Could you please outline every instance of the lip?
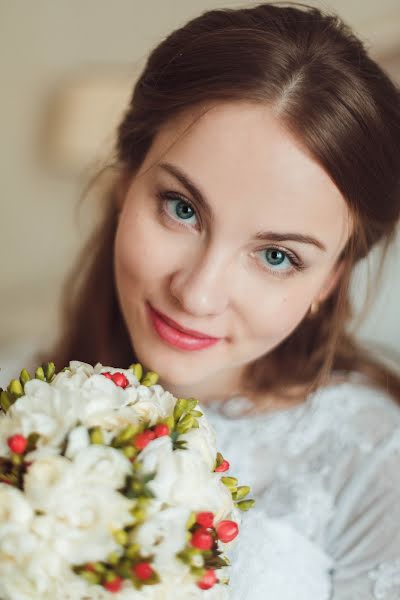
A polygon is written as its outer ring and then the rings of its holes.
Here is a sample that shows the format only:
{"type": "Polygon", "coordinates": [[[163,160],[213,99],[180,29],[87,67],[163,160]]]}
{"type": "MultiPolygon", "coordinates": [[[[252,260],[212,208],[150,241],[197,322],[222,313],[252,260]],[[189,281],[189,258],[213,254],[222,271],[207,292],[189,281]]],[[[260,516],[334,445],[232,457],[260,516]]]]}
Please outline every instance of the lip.
{"type": "Polygon", "coordinates": [[[150,303],[149,308],[160,317],[169,325],[175,329],[190,336],[195,338],[206,339],[211,340],[209,339],[217,340],[222,339],[217,337],[208,335],[198,331],[182,327],[182,326],[159,311],[154,308],[150,303]]]}
{"type": "Polygon", "coordinates": [[[160,337],[169,344],[184,350],[197,350],[211,346],[219,342],[222,338],[212,337],[200,332],[184,328],[170,318],[156,310],[148,303],[147,305],[150,318],[154,328],[160,337]]]}

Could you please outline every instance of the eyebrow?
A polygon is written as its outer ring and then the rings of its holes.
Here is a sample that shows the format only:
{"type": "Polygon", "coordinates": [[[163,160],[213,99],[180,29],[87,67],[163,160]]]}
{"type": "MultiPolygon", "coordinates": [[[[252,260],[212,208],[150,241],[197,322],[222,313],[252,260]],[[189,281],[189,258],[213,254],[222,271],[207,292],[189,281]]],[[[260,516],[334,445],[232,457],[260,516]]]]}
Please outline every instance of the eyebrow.
{"type": "MultiPolygon", "coordinates": [[[[207,200],[205,195],[201,188],[193,182],[187,174],[178,167],[168,162],[161,162],[157,166],[175,177],[188,191],[202,208],[211,221],[213,214],[211,206],[207,200]]],[[[322,251],[326,251],[325,245],[319,240],[313,236],[297,233],[264,231],[266,232],[259,232],[254,236],[256,240],[283,242],[284,241],[291,241],[313,245],[322,251]]]]}

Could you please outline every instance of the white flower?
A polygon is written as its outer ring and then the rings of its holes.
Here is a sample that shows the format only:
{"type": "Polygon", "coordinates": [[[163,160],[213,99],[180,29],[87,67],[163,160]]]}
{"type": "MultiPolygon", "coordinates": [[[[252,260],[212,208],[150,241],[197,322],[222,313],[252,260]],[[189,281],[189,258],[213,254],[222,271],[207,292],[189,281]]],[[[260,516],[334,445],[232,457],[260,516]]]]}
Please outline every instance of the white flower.
{"type": "MultiPolygon", "coordinates": [[[[72,564],[79,564],[86,561],[103,559],[117,547],[111,532],[124,527],[133,521],[130,512],[133,502],[114,489],[123,480],[123,469],[117,460],[104,460],[104,451],[109,450],[112,457],[120,453],[111,448],[92,446],[80,453],[74,463],[61,456],[34,461],[25,478],[25,494],[32,507],[44,514],[35,519],[34,530],[42,538],[53,540],[57,552],[72,564]],[[94,465],[96,455],[99,457],[99,467],[90,474],[90,465],[94,465]],[[105,475],[102,482],[101,477],[107,464],[112,469],[115,464],[115,470],[105,475]]],[[[122,461],[126,459],[121,455],[122,461]]]]}
{"type": "Polygon", "coordinates": [[[118,386],[111,380],[99,374],[94,374],[91,378],[86,380],[76,392],[80,398],[80,422],[87,427],[99,426],[109,430],[116,431],[131,423],[137,423],[141,420],[140,415],[135,409],[127,406],[129,400],[129,396],[123,388],[118,386]]]}
{"type": "Polygon", "coordinates": [[[136,401],[133,405],[133,409],[140,416],[142,420],[148,422],[149,426],[155,425],[158,421],[163,419],[172,414],[175,404],[175,398],[170,392],[162,391],[162,387],[157,385],[149,387],[140,385],[137,389],[137,397],[136,401]]]}
{"type": "Polygon", "coordinates": [[[118,386],[111,380],[99,374],[95,374],[91,378],[86,380],[80,387],[78,391],[82,402],[82,407],[81,420],[83,421],[89,416],[106,410],[110,411],[121,408],[125,405],[124,389],[118,386]]]}
{"type": "Polygon", "coordinates": [[[27,560],[21,561],[18,566],[12,566],[0,560],[0,597],[4,600],[54,600],[58,599],[67,600],[109,600],[110,595],[103,587],[90,585],[82,578],[74,574],[68,564],[61,560],[52,546],[36,536],[35,545],[35,550],[27,560]]]}
{"type": "Polygon", "coordinates": [[[72,476],[80,481],[86,481],[89,485],[97,483],[103,484],[105,483],[112,488],[116,489],[120,488],[124,485],[126,477],[131,473],[131,464],[121,451],[111,447],[100,445],[91,445],[76,455],[72,470],[72,476]]]}
{"type": "MultiPolygon", "coordinates": [[[[0,483],[0,599],[5,600],[108,600],[112,596],[100,585],[90,585],[70,568],[81,563],[105,560],[109,553],[120,549],[112,533],[134,523],[131,511],[135,503],[121,492],[132,469],[131,463],[121,451],[108,445],[115,434],[128,425],[142,423],[152,426],[172,414],[177,399],[160,385],[142,386],[131,370],[71,361],[67,370],[58,373],[49,384],[34,378],[25,384],[25,394],[14,403],[5,416],[0,414],[0,456],[10,457],[7,439],[15,433],[27,436],[35,431],[40,436],[36,449],[26,454],[30,465],[25,473],[23,490],[0,483]],[[91,444],[88,429],[95,426],[102,428],[104,444],[91,444]],[[105,376],[105,372],[124,374],[129,382],[124,389],[105,376]]],[[[139,456],[144,472],[155,472],[155,477],[147,484],[156,496],[147,506],[145,522],[134,529],[133,538],[139,543],[143,557],[153,555],[153,565],[161,578],[161,583],[137,590],[126,580],[120,593],[112,594],[114,600],[226,600],[227,587],[220,584],[205,592],[195,585],[188,567],[175,556],[187,543],[186,523],[191,511],[213,511],[216,520],[236,517],[230,491],[221,483],[220,474],[213,472],[216,455],[215,433],[203,416],[199,421],[199,427],[178,438],[187,442],[187,450],[174,450],[171,436],[163,436],[151,441],[139,456]]]]}
{"type": "Polygon", "coordinates": [[[18,433],[27,437],[32,431],[40,434],[41,438],[39,445],[46,444],[56,448],[60,446],[68,432],[78,422],[80,409],[78,398],[70,393],[62,393],[45,382],[37,379],[32,379],[25,384],[25,395],[19,398],[10,408],[0,422],[0,455],[10,454],[6,443],[7,438],[12,435],[18,433]]]}
{"type": "Polygon", "coordinates": [[[88,430],[83,426],[78,426],[71,431],[68,436],[68,440],[67,447],[65,452],[65,456],[70,459],[74,459],[77,454],[83,450],[89,447],[90,441],[88,430]]]}
{"type": "Polygon", "coordinates": [[[50,576],[58,577],[61,571],[62,562],[59,556],[54,552],[49,544],[44,542],[34,531],[36,516],[24,495],[20,490],[0,483],[0,598],[10,599],[41,597],[39,593],[44,591],[50,576]]]}
{"type": "Polygon", "coordinates": [[[19,528],[24,528],[28,527],[33,517],[33,510],[25,498],[24,494],[18,489],[4,483],[0,483],[0,539],[1,539],[4,528],[15,525],[19,528]]]}
{"type": "Polygon", "coordinates": [[[135,536],[135,541],[140,544],[141,550],[145,555],[154,555],[153,565],[157,571],[165,573],[165,577],[169,577],[173,574],[183,575],[189,571],[185,564],[174,556],[186,546],[186,523],[192,510],[186,506],[180,506],[178,507],[173,507],[162,510],[153,515],[137,529],[135,536]]]}
{"type": "Polygon", "coordinates": [[[106,436],[107,444],[111,439],[111,438],[121,430],[131,424],[138,424],[141,420],[140,416],[136,413],[134,409],[122,407],[111,411],[106,409],[96,412],[87,412],[86,414],[82,414],[82,421],[87,428],[96,427],[101,427],[105,432],[109,432],[113,435],[106,436]]]}
{"type": "Polygon", "coordinates": [[[5,484],[0,484],[0,565],[13,565],[26,556],[30,556],[34,550],[35,545],[32,541],[29,531],[34,519],[34,513],[30,505],[20,490],[5,484]]]}
{"type": "Polygon", "coordinates": [[[98,374],[104,372],[110,372],[111,374],[116,373],[123,373],[128,380],[130,385],[136,386],[140,383],[137,378],[131,369],[125,369],[108,366],[105,366],[100,363],[96,363],[93,369],[94,374],[98,374]]]}
{"type": "Polygon", "coordinates": [[[104,367],[100,362],[93,367],[87,363],[76,361],[70,361],[68,370],[57,373],[50,384],[51,386],[64,391],[66,390],[73,391],[81,396],[81,403],[82,413],[81,417],[82,423],[89,419],[93,419],[95,415],[121,408],[134,399],[136,402],[137,396],[136,388],[139,382],[137,378],[130,369],[118,369],[111,367],[104,367]],[[106,372],[111,373],[123,373],[129,382],[128,388],[124,389],[116,384],[102,374],[106,372]]]}
{"type": "Polygon", "coordinates": [[[24,480],[25,494],[33,509],[38,510],[48,510],[44,503],[51,502],[49,496],[68,472],[71,464],[69,460],[61,456],[53,456],[35,460],[29,468],[24,480]]]}
{"type": "Polygon", "coordinates": [[[225,485],[221,483],[219,474],[211,472],[208,464],[203,459],[199,452],[189,450],[172,450],[172,439],[168,435],[151,441],[142,452],[140,458],[143,464],[143,469],[147,472],[156,471],[156,476],[148,484],[158,499],[172,506],[179,505],[188,506],[197,511],[212,511],[218,521],[231,513],[233,503],[231,494],[225,485]]]}
{"type": "Polygon", "coordinates": [[[198,419],[199,427],[198,429],[194,428],[190,430],[185,434],[180,436],[180,439],[186,440],[191,451],[197,451],[209,467],[210,470],[213,470],[216,458],[217,451],[216,442],[216,437],[214,429],[209,424],[203,415],[198,419]]]}
{"type": "Polygon", "coordinates": [[[94,369],[92,365],[79,361],[70,361],[68,369],[65,371],[61,371],[55,375],[49,385],[62,389],[76,390],[89,378],[93,375],[94,369]]]}

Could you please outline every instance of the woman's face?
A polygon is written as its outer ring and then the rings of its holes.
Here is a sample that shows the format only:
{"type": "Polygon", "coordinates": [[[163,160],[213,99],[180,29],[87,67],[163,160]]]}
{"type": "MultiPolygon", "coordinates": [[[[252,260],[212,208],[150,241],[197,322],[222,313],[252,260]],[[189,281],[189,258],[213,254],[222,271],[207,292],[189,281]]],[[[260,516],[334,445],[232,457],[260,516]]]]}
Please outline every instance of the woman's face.
{"type": "Polygon", "coordinates": [[[115,242],[115,273],[118,298],[138,360],[147,368],[158,372],[164,385],[173,390],[204,393],[234,386],[245,366],[274,348],[292,332],[308,312],[311,303],[322,301],[335,283],[335,263],[349,235],[349,214],[343,197],[323,169],[305,153],[293,137],[282,126],[269,107],[242,102],[238,103],[219,103],[195,122],[196,113],[186,113],[160,130],[139,171],[120,198],[121,210],[115,242]],[[184,328],[220,339],[215,343],[180,333],[154,314],[150,307],[184,328]],[[192,182],[193,189],[184,184],[184,177],[192,182]]]}

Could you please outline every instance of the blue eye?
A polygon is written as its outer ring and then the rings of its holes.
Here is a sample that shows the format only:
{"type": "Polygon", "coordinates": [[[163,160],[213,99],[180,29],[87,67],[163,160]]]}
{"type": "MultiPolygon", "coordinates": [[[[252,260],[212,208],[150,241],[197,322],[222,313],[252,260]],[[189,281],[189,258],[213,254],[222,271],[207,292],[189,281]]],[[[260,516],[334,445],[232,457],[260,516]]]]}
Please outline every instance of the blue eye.
{"type": "MultiPolygon", "coordinates": [[[[303,261],[294,254],[288,250],[283,250],[274,246],[270,246],[260,251],[264,256],[262,268],[269,273],[278,277],[288,277],[297,271],[301,271],[307,268],[303,261]]],[[[175,221],[178,226],[187,227],[186,223],[191,226],[198,227],[197,222],[192,222],[189,220],[193,218],[197,219],[197,213],[191,204],[184,198],[175,192],[159,192],[157,195],[160,201],[159,208],[160,213],[166,215],[170,220],[175,221]],[[171,209],[165,208],[172,202],[171,209]]]]}
{"type": "Polygon", "coordinates": [[[278,275],[290,274],[293,270],[301,270],[305,267],[300,260],[293,254],[275,247],[270,247],[261,251],[263,257],[263,261],[268,270],[278,275]]]}
{"type": "Polygon", "coordinates": [[[168,216],[178,221],[184,221],[192,225],[196,224],[196,221],[190,221],[190,219],[197,218],[196,212],[189,202],[180,197],[175,194],[163,194],[162,197],[164,208],[168,216]]]}
{"type": "Polygon", "coordinates": [[[286,254],[282,251],[276,248],[269,248],[264,251],[266,259],[270,265],[276,267],[280,267],[285,266],[285,261],[287,261],[291,264],[286,254]]]}
{"type": "Polygon", "coordinates": [[[173,203],[177,202],[176,203],[173,209],[174,213],[180,218],[186,220],[190,219],[195,213],[191,206],[185,202],[181,200],[175,201],[177,200],[171,200],[169,201],[173,203]]]}

